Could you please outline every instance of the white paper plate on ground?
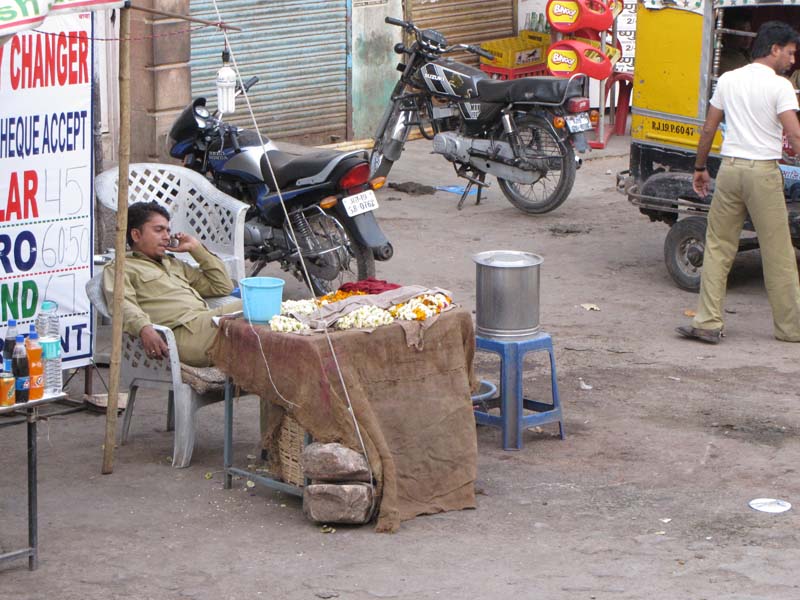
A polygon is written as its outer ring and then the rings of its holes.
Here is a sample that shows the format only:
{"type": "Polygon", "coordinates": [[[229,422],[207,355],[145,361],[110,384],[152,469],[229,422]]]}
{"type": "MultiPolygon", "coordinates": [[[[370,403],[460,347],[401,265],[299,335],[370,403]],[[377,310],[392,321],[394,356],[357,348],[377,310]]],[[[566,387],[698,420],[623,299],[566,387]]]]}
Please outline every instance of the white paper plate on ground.
{"type": "Polygon", "coordinates": [[[792,506],[789,502],[783,500],[770,498],[755,498],[748,503],[750,507],[756,510],[769,513],[781,513],[790,510],[792,506]]]}

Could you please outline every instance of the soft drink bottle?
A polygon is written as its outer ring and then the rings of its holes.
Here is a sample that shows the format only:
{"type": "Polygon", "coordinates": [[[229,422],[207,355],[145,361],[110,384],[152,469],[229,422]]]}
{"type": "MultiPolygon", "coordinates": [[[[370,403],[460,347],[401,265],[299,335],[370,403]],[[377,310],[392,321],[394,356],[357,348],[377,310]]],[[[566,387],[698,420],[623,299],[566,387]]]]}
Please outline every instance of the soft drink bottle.
{"type": "Polygon", "coordinates": [[[16,343],[17,331],[17,327],[16,320],[12,319],[8,320],[7,328],[4,340],[3,351],[4,369],[7,373],[11,371],[11,361],[13,354],[14,347],[16,343]]]}
{"type": "Polygon", "coordinates": [[[15,404],[15,380],[12,373],[8,371],[0,370],[0,407],[11,406],[15,404]]]}
{"type": "Polygon", "coordinates": [[[42,356],[42,347],[38,340],[38,333],[34,330],[30,333],[26,343],[26,352],[28,361],[29,377],[29,400],[35,400],[41,399],[44,395],[44,370],[42,356]]]}
{"type": "Polygon", "coordinates": [[[28,402],[29,398],[30,379],[27,355],[24,342],[24,336],[19,335],[16,337],[12,359],[12,371],[16,379],[15,384],[16,404],[28,402]]]}

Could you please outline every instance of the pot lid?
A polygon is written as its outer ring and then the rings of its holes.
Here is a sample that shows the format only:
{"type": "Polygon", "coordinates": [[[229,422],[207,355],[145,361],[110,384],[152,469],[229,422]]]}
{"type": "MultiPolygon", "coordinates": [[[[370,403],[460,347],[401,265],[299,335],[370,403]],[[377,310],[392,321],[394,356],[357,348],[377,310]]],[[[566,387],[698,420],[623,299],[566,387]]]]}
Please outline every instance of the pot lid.
{"type": "Polygon", "coordinates": [[[517,268],[530,267],[540,265],[543,261],[542,256],[527,252],[508,250],[493,250],[479,253],[473,256],[474,262],[480,265],[499,268],[517,268]]]}

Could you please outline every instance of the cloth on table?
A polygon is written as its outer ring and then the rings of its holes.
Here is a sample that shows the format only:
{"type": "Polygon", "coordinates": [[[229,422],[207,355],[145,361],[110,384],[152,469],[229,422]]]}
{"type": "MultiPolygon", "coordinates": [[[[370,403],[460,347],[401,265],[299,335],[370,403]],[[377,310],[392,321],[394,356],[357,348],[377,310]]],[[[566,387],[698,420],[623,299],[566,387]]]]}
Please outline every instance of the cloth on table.
{"type": "Polygon", "coordinates": [[[348,282],[343,284],[339,289],[340,291],[349,292],[363,292],[367,294],[377,294],[402,287],[400,285],[388,282],[384,280],[380,280],[370,277],[365,279],[354,282],[348,282]]]}
{"type": "MultiPolygon", "coordinates": [[[[397,324],[380,327],[370,333],[355,329],[329,334],[377,483],[376,494],[380,501],[376,530],[396,532],[400,522],[419,515],[475,507],[474,482],[476,476],[477,441],[470,395],[475,340],[471,315],[461,308],[443,314],[424,332],[425,344],[421,351],[407,344],[403,328],[397,324]]],[[[223,320],[212,353],[215,363],[239,385],[267,400],[271,406],[265,443],[274,457],[284,409],[318,442],[338,442],[362,452],[327,337],[271,332],[267,327],[253,326],[241,319],[223,320]]]]}

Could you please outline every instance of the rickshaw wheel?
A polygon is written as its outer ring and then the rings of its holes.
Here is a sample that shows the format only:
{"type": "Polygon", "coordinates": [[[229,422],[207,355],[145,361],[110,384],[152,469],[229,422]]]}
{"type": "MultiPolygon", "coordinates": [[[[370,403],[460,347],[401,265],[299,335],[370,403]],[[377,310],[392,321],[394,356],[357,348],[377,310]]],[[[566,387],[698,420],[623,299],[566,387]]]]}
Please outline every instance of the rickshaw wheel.
{"type": "Polygon", "coordinates": [[[703,258],[706,229],[706,219],[702,217],[689,217],[678,221],[672,225],[665,239],[664,246],[664,257],[667,270],[675,283],[682,289],[693,292],[698,292],[700,288],[701,271],[703,258]]]}

